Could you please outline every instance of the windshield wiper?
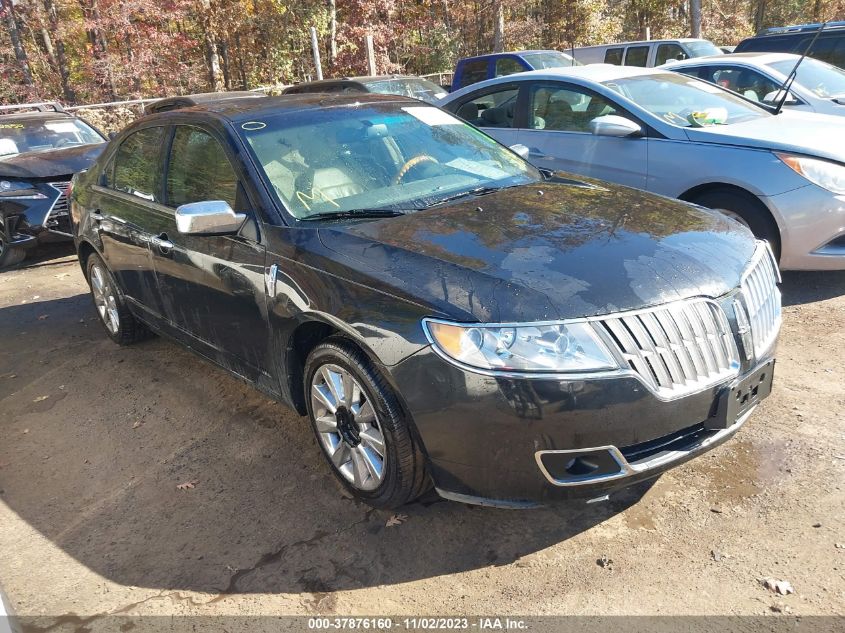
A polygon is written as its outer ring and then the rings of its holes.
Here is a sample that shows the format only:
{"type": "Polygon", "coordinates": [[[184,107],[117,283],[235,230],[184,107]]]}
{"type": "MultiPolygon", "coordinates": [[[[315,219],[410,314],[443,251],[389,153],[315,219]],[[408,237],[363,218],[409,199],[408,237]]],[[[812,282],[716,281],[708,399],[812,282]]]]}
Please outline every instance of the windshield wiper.
{"type": "Polygon", "coordinates": [[[430,204],[425,208],[429,208],[466,197],[477,196],[481,196],[508,188],[507,186],[501,187],[483,186],[485,187],[480,187],[441,198],[430,204]]]}
{"type": "Polygon", "coordinates": [[[367,218],[374,218],[393,217],[405,215],[406,211],[395,209],[380,209],[376,208],[370,209],[364,208],[342,211],[337,211],[322,213],[318,213],[298,218],[301,221],[331,220],[342,219],[367,218]]]}

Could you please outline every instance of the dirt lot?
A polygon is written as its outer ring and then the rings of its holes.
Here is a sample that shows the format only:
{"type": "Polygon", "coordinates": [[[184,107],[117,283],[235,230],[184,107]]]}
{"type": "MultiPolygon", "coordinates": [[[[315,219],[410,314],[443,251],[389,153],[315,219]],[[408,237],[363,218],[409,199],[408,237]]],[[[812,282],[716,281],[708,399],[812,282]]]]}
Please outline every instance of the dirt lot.
{"type": "Polygon", "coordinates": [[[787,274],[784,285],[785,315],[774,392],[735,439],[707,455],[664,476],[651,487],[596,506],[572,504],[534,511],[500,511],[431,500],[407,507],[403,524],[385,527],[392,513],[371,510],[341,495],[304,420],[166,340],[157,339],[126,349],[107,340],[96,318],[83,278],[70,250],[53,250],[24,268],[0,274],[0,585],[18,615],[37,616],[32,630],[95,630],[103,614],[754,614],[844,614],[845,605],[845,274],[787,274]],[[761,577],[789,580],[796,592],[781,597],[762,587],[761,577]],[[193,489],[176,490],[184,482],[196,482],[193,489]]]}

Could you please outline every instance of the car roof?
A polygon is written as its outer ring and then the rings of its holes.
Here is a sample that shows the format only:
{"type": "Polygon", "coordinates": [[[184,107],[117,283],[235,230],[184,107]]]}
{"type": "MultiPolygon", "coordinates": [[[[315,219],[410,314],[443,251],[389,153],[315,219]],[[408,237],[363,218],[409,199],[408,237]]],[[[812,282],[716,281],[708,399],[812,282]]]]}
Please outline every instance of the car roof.
{"type": "Polygon", "coordinates": [[[579,78],[591,81],[600,82],[637,76],[660,74],[667,72],[665,68],[658,67],[654,68],[647,68],[632,66],[622,66],[610,64],[590,64],[588,65],[554,68],[530,71],[509,75],[504,77],[514,77],[529,76],[536,79],[579,78]]]}
{"type": "Polygon", "coordinates": [[[474,60],[495,57],[500,57],[506,55],[514,55],[519,56],[528,54],[549,53],[561,53],[568,54],[564,51],[560,51],[553,49],[531,49],[533,50],[510,51],[506,51],[494,53],[483,54],[464,58],[459,61],[474,60]]]}
{"type": "Polygon", "coordinates": [[[800,56],[792,53],[772,52],[746,52],[721,55],[715,55],[693,58],[668,64],[667,68],[678,65],[687,65],[716,62],[721,63],[729,63],[733,61],[740,61],[755,62],[760,65],[763,65],[779,61],[798,60],[800,56]]]}
{"type": "Polygon", "coordinates": [[[698,42],[708,42],[710,41],[703,38],[665,38],[663,39],[641,40],[618,42],[614,43],[586,46],[577,48],[608,48],[633,45],[644,45],[679,42],[683,43],[698,42]]]}
{"type": "Polygon", "coordinates": [[[146,120],[205,113],[232,121],[237,122],[261,116],[266,116],[283,112],[291,112],[332,107],[344,107],[374,103],[399,103],[424,107],[418,100],[403,96],[366,93],[345,94],[303,93],[278,96],[269,96],[264,99],[238,98],[214,101],[185,108],[158,113],[143,118],[146,120]]]}
{"type": "Polygon", "coordinates": [[[70,113],[62,112],[17,112],[19,113],[5,114],[0,113],[0,121],[44,121],[60,119],[77,118],[70,113]]]}
{"type": "Polygon", "coordinates": [[[426,79],[412,75],[405,75],[393,74],[391,75],[359,76],[343,77],[302,82],[294,84],[285,89],[304,87],[315,87],[343,83],[358,83],[365,84],[394,79],[426,79]]]}

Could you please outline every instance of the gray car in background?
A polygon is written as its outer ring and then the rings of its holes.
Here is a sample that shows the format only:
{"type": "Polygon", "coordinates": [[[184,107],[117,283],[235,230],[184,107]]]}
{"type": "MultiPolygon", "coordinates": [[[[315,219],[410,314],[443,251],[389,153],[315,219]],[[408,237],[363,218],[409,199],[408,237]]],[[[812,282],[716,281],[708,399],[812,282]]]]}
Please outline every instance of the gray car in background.
{"type": "MultiPolygon", "coordinates": [[[[717,84],[749,99],[769,105],[775,105],[783,96],[781,88],[800,59],[800,55],[784,53],[741,53],[737,54],[701,58],[671,63],[665,68],[717,84]]],[[[845,70],[822,61],[807,57],[801,63],[783,106],[789,109],[845,116],[845,70]]]]}
{"type": "Polygon", "coordinates": [[[839,117],[793,112],[775,114],[718,86],[663,69],[647,69],[599,64],[588,66],[528,72],[490,80],[459,90],[441,101],[441,106],[479,127],[506,145],[522,144],[528,147],[528,158],[539,167],[570,172],[627,185],[717,209],[748,225],[757,236],[770,242],[783,269],[820,270],[845,269],[845,127],[839,117]]]}

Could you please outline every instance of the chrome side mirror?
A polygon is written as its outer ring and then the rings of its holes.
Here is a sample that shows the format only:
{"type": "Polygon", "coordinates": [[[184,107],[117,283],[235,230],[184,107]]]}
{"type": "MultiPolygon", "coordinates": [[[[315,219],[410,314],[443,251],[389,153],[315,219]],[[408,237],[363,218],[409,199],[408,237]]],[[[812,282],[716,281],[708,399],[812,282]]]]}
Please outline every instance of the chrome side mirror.
{"type": "Polygon", "coordinates": [[[237,233],[243,225],[247,216],[240,213],[235,213],[226,201],[203,201],[183,205],[177,208],[175,214],[178,231],[183,234],[194,235],[221,235],[237,233]]]}
{"type": "Polygon", "coordinates": [[[643,130],[641,126],[627,118],[616,115],[606,115],[594,118],[589,123],[589,128],[592,134],[599,136],[618,137],[623,137],[638,136],[643,134],[643,130]]]}
{"type": "Polygon", "coordinates": [[[509,147],[511,150],[522,158],[527,160],[530,152],[529,147],[523,144],[514,144],[509,147]]]}

